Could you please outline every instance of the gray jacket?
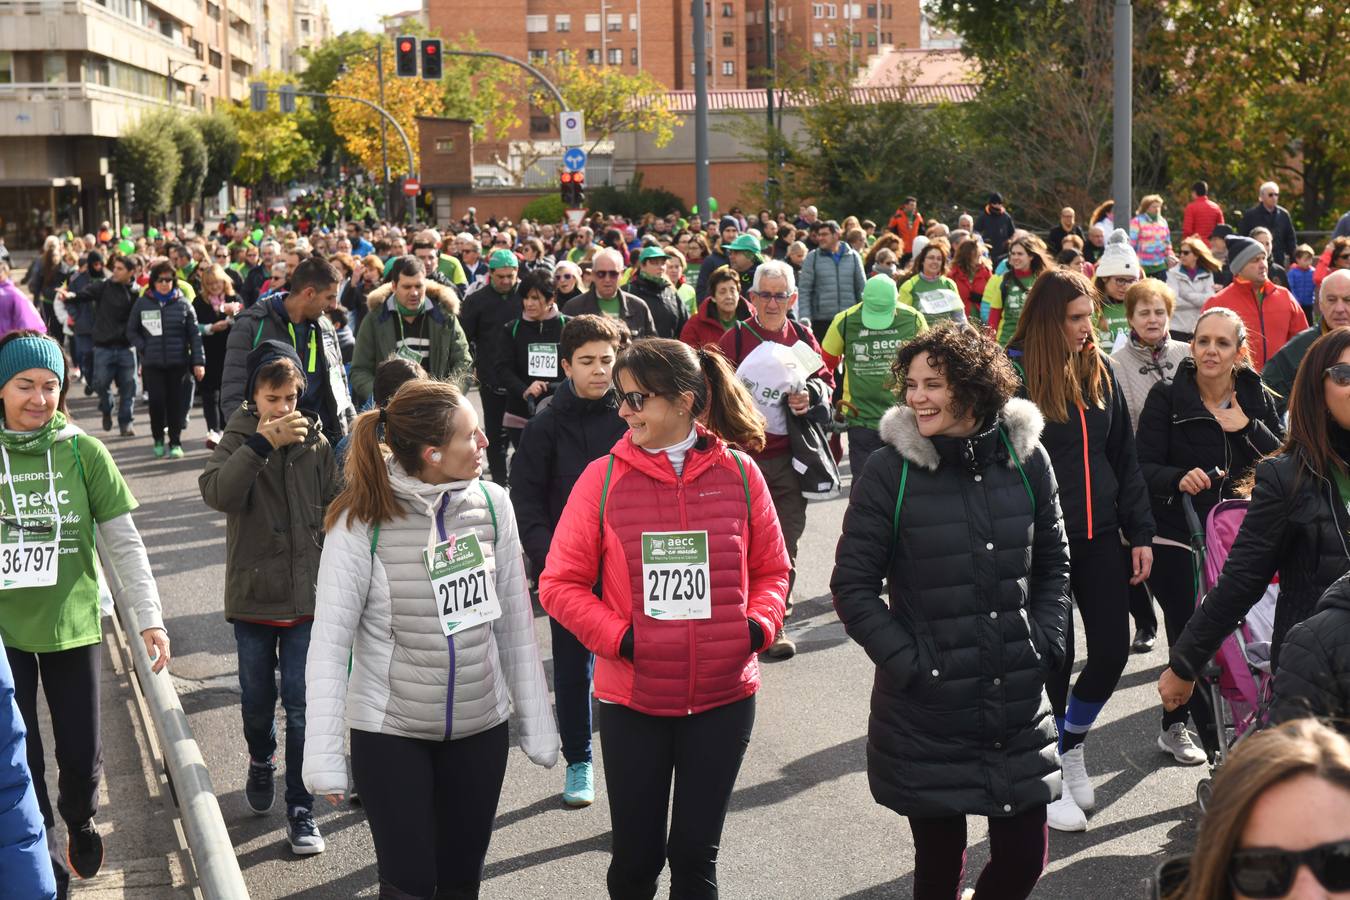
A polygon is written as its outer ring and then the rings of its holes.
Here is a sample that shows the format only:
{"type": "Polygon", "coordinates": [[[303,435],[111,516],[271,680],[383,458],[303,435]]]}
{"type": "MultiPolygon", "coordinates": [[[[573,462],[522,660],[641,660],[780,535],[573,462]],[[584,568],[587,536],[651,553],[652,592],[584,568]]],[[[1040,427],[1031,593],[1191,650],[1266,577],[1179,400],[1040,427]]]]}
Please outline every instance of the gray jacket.
{"type": "Polygon", "coordinates": [[[799,302],[797,312],[799,318],[810,320],[820,318],[828,322],[839,312],[860,302],[866,280],[861,257],[848,244],[841,242],[839,260],[817,249],[810,251],[804,259],[798,279],[799,302]]]}

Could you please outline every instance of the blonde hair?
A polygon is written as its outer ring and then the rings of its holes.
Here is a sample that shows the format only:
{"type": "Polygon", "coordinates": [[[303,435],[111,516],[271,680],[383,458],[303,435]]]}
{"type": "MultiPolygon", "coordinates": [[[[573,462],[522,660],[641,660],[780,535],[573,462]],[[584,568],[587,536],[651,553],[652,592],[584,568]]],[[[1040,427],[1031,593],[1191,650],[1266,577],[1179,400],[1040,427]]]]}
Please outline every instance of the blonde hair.
{"type": "Polygon", "coordinates": [[[217,264],[201,265],[201,285],[204,294],[208,292],[208,281],[214,281],[222,285],[222,294],[228,297],[235,296],[233,281],[228,275],[223,267],[217,264]]]}
{"type": "Polygon", "coordinates": [[[1151,194],[1143,197],[1140,202],[1137,210],[1136,215],[1144,214],[1153,203],[1163,204],[1163,198],[1157,194],[1151,194]]]}

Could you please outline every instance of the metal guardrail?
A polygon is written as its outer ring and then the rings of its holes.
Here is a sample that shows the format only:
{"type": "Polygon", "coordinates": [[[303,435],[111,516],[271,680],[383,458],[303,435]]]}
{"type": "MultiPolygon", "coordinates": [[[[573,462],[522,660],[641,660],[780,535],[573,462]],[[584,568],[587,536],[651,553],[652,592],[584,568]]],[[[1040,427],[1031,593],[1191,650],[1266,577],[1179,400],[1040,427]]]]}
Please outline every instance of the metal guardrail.
{"type": "Polygon", "coordinates": [[[206,900],[249,900],[249,895],[218,802],[210,775],[168,672],[152,673],[152,664],[140,635],[141,629],[131,602],[125,597],[123,587],[100,544],[98,548],[101,564],[127,637],[139,685],[145,698],[165,761],[166,771],[179,810],[201,893],[206,900]]]}

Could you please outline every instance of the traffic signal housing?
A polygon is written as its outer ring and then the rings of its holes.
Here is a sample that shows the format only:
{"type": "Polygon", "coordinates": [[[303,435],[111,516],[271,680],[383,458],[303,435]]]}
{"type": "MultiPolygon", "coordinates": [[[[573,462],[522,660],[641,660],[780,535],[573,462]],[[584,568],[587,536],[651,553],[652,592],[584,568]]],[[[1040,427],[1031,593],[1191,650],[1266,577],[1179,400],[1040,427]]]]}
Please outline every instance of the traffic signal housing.
{"type": "Polygon", "coordinates": [[[438,39],[422,39],[421,44],[421,55],[422,75],[423,79],[439,81],[442,77],[442,41],[438,39]]]}
{"type": "Polygon", "coordinates": [[[566,208],[573,209],[585,208],[585,177],[584,172],[565,172],[560,174],[561,198],[566,208]]]}
{"type": "Polygon", "coordinates": [[[396,73],[398,77],[416,78],[418,74],[418,42],[416,36],[406,35],[401,35],[395,38],[396,73]]]}

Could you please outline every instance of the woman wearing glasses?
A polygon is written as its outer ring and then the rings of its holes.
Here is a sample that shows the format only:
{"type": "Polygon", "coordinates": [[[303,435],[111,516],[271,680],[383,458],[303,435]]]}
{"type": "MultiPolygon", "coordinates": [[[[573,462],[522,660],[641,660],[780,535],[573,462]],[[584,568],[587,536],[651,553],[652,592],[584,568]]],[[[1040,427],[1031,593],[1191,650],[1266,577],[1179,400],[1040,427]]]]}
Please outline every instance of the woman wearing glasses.
{"type": "Polygon", "coordinates": [[[1279,573],[1280,583],[1271,647],[1272,663],[1278,670],[1280,646],[1290,627],[1308,617],[1327,588],[1350,569],[1350,512],[1346,511],[1350,498],[1350,328],[1336,328],[1312,344],[1298,371],[1289,404],[1287,435],[1277,454],[1257,463],[1250,506],[1217,584],[1195,610],[1179,639],[1172,646],[1168,668],[1163,671],[1158,687],[1165,709],[1177,709],[1190,699],[1195,678],[1279,573]]]}
{"type": "Polygon", "coordinates": [[[1128,340],[1130,329],[1125,298],[1130,287],[1143,276],[1143,271],[1135,251],[1129,242],[1128,234],[1121,228],[1111,234],[1100,260],[1095,265],[1093,283],[1100,298],[1097,323],[1099,338],[1098,343],[1104,353],[1112,353],[1118,341],[1122,347],[1128,340]]]}
{"type": "Polygon", "coordinates": [[[1210,251],[1205,241],[1193,235],[1182,240],[1175,262],[1167,271],[1166,282],[1176,296],[1175,308],[1170,322],[1172,338],[1179,341],[1190,341],[1194,332],[1195,324],[1205,303],[1219,289],[1214,277],[1223,267],[1210,251]]]}
{"type": "Polygon", "coordinates": [[[580,267],[575,263],[564,260],[556,264],[554,269],[557,303],[560,308],[566,305],[570,301],[584,293],[580,267]]]}
{"type": "Polygon", "coordinates": [[[127,338],[135,348],[141,364],[143,381],[148,392],[154,456],[161,458],[166,455],[165,430],[168,435],[168,457],[177,459],[185,455],[180,442],[183,420],[185,381],[190,365],[193,378],[200,382],[205,376],[205,359],[202,339],[195,310],[177,286],[173,265],[165,260],[152,267],[148,288],[133,306],[126,327],[127,338]]]}
{"type": "Polygon", "coordinates": [[[1350,741],[1326,725],[1304,719],[1264,731],[1243,742],[1219,773],[1184,881],[1174,891],[1163,888],[1165,900],[1283,900],[1296,897],[1320,900],[1350,896],[1350,741]]]}
{"type": "Polygon", "coordinates": [[[751,734],[760,679],[756,654],[770,644],[782,625],[790,564],[765,480],[751,457],[727,444],[755,450],[764,445],[764,421],[725,358],[713,348],[697,350],[674,340],[646,338],[623,350],[614,368],[620,413],[630,429],[609,454],[589,465],[573,489],[558,526],[539,589],[543,608],[596,655],[595,688],[613,840],[607,883],[611,898],[652,898],[667,858],[671,869],[672,897],[716,898],[716,860],[731,793],[751,734]],[[673,813],[667,830],[672,780],[675,784],[673,813]]]}
{"type": "MultiPolygon", "coordinates": [[[[15,697],[27,728],[27,758],[45,823],[50,831],[55,819],[45,780],[44,754],[36,695],[40,681],[50,709],[59,787],[55,808],[66,823],[71,837],[66,859],[80,878],[97,874],[103,859],[103,842],[93,818],[97,810],[102,763],[99,708],[102,636],[95,541],[99,542],[135,612],[147,650],[159,672],[169,661],[169,640],[163,626],[159,597],[143,544],[130,514],[137,503],[103,444],[70,423],[64,410],[68,383],[66,361],[59,345],[38,331],[14,331],[0,340],[0,401],[3,405],[0,456],[5,482],[0,488],[0,567],[6,574],[0,582],[0,633],[15,680],[15,697]]],[[[52,854],[59,881],[67,881],[65,866],[52,854]]]]}

